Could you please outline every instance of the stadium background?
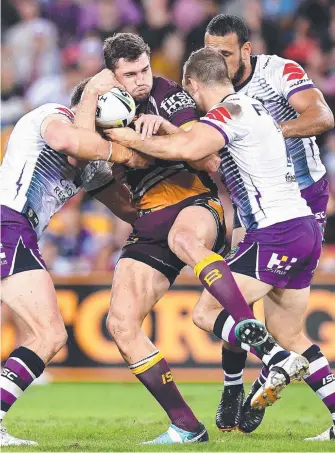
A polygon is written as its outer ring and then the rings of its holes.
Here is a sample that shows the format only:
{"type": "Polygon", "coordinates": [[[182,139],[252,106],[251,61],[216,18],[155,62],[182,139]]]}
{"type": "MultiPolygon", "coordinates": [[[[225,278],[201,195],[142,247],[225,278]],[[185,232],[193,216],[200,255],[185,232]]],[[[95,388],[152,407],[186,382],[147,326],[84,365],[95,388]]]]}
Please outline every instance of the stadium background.
{"type": "MultiPolygon", "coordinates": [[[[125,31],[139,33],[152,48],[152,73],[180,81],[182,63],[190,52],[202,46],[206,25],[215,14],[222,12],[238,14],[247,21],[254,53],[274,53],[298,61],[322,91],[333,111],[335,104],[335,4],[333,0],[106,0],[2,0],[2,41],[1,102],[2,152],[5,152],[6,142],[14,124],[26,112],[46,102],[56,102],[68,104],[72,89],[78,81],[97,72],[103,67],[102,52],[103,40],[116,32],[125,31]]],[[[112,273],[122,245],[129,234],[129,226],[111,215],[103,206],[81,193],[70,202],[53,219],[41,242],[41,250],[55,281],[59,303],[69,334],[69,343],[55,358],[48,370],[55,380],[126,380],[134,378],[125,367],[116,347],[104,328],[104,320],[107,314],[112,273]]],[[[221,380],[221,343],[192,326],[191,310],[199,295],[200,288],[190,269],[186,269],[172,289],[156,307],[145,323],[145,328],[172,366],[177,380],[221,380]]],[[[322,347],[324,353],[335,368],[335,132],[331,131],[317,139],[331,186],[326,243],[315,280],[305,324],[306,333],[322,347]]],[[[2,359],[15,347],[15,327],[11,321],[11,314],[5,309],[3,314],[2,343],[2,359]]],[[[224,188],[220,185],[220,195],[224,206],[229,236],[231,232],[232,212],[228,196],[224,188]]],[[[258,368],[258,362],[249,360],[250,378],[258,368]]],[[[258,302],[257,311],[258,317],[262,318],[262,305],[258,302]]]]}

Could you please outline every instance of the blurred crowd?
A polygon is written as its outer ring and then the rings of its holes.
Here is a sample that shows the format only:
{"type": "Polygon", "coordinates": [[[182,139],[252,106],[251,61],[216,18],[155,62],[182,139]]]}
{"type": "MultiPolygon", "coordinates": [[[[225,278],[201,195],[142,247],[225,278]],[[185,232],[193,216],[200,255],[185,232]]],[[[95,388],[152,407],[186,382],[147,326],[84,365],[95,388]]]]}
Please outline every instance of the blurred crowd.
{"type": "MultiPolygon", "coordinates": [[[[139,33],[150,46],[152,51],[152,66],[154,74],[180,81],[182,64],[191,51],[202,47],[206,25],[215,14],[222,13],[238,14],[247,22],[254,53],[274,53],[297,61],[304,67],[316,85],[324,94],[333,111],[335,106],[335,0],[88,0],[2,0],[1,10],[2,39],[1,104],[2,145],[4,145],[13,125],[26,112],[48,102],[57,102],[67,105],[74,86],[82,79],[96,73],[103,67],[102,46],[105,38],[121,31],[139,33]]],[[[52,219],[51,225],[42,241],[41,248],[50,270],[58,274],[87,273],[93,270],[105,270],[112,269],[117,259],[119,251],[131,228],[114,217],[98,203],[81,194],[52,219]]],[[[329,207],[329,220],[326,235],[327,248],[321,265],[322,269],[335,272],[335,134],[334,130],[318,140],[331,184],[332,197],[329,207]]],[[[231,211],[227,195],[222,188],[221,193],[227,216],[227,227],[231,225],[231,211]]]]}

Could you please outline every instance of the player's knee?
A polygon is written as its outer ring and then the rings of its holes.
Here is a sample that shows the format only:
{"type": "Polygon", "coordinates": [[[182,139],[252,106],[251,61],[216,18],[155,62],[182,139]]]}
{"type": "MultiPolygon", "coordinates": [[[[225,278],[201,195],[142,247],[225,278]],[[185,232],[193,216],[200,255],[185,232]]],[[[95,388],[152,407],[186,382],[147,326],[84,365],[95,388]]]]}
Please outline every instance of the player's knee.
{"type": "Polygon", "coordinates": [[[205,311],[203,306],[199,304],[197,304],[194,308],[192,315],[192,319],[194,324],[201,329],[203,329],[206,324],[206,311],[205,311]]]}
{"type": "Polygon", "coordinates": [[[66,343],[68,338],[68,335],[64,325],[62,326],[58,326],[53,335],[53,351],[51,351],[55,354],[61,350],[63,346],[65,346],[66,343]]]}
{"type": "Polygon", "coordinates": [[[290,331],[281,331],[277,330],[279,331],[272,334],[275,339],[280,345],[282,347],[285,349],[290,350],[300,350],[300,344],[305,344],[305,339],[306,339],[302,331],[302,330],[288,332],[290,331]]]}
{"type": "Polygon", "coordinates": [[[140,329],[140,325],[136,322],[125,316],[119,313],[113,312],[108,315],[106,322],[106,326],[109,333],[119,348],[123,350],[135,340],[138,333],[140,329]]]}
{"type": "Polygon", "coordinates": [[[180,229],[172,229],[169,234],[168,239],[168,243],[170,248],[175,254],[180,255],[180,253],[187,252],[193,248],[195,244],[195,239],[193,234],[186,229],[180,229]]]}

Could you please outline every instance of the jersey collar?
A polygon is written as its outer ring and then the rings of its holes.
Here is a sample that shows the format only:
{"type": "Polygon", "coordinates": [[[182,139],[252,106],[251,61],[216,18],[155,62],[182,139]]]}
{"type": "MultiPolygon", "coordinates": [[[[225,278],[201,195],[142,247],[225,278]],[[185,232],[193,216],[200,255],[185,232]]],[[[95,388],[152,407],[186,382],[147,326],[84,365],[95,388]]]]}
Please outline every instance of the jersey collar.
{"type": "Polygon", "coordinates": [[[242,83],[241,84],[234,87],[236,92],[237,92],[247,85],[251,80],[254,74],[257,62],[257,56],[251,56],[251,67],[252,69],[250,74],[248,78],[242,83]]]}

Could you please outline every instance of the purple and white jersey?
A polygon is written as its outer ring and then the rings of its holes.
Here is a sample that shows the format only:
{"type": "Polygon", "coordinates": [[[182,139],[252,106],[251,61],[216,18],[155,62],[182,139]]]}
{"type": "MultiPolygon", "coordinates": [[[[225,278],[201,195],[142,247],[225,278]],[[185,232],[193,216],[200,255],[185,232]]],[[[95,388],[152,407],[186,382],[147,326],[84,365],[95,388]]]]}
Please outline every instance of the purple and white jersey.
{"type": "Polygon", "coordinates": [[[11,134],[4,159],[0,169],[0,194],[1,204],[25,215],[35,229],[38,238],[49,223],[51,217],[73,196],[83,188],[88,191],[95,189],[106,184],[113,179],[111,170],[107,162],[103,161],[90,162],[86,167],[82,169],[75,167],[69,163],[67,155],[53,150],[46,144],[41,135],[41,125],[48,116],[55,114],[61,114],[72,120],[74,116],[73,112],[63,105],[49,103],[42,106],[26,114],[19,120],[11,134]]]}
{"type": "MultiPolygon", "coordinates": [[[[257,56],[252,56],[252,74],[244,83],[239,86],[235,87],[237,92],[245,94],[253,98],[260,100],[278,123],[291,120],[296,118],[300,115],[292,107],[289,102],[290,97],[297,92],[315,87],[311,79],[310,80],[302,67],[293,61],[281,58],[276,55],[259,55],[257,56]]],[[[308,187],[325,175],[326,170],[320,158],[319,150],[314,136],[309,138],[288,138],[285,140],[287,148],[293,162],[297,181],[301,190],[308,187]]]]}
{"type": "Polygon", "coordinates": [[[217,129],[225,138],[227,146],[221,151],[221,165],[219,170],[223,182],[228,188],[231,198],[237,209],[241,221],[248,231],[266,227],[274,224],[299,217],[312,215],[311,211],[302,197],[294,173],[293,164],[287,152],[284,139],[280,129],[272,117],[259,101],[239,93],[232,93],[211,109],[200,121],[217,129]]]}

